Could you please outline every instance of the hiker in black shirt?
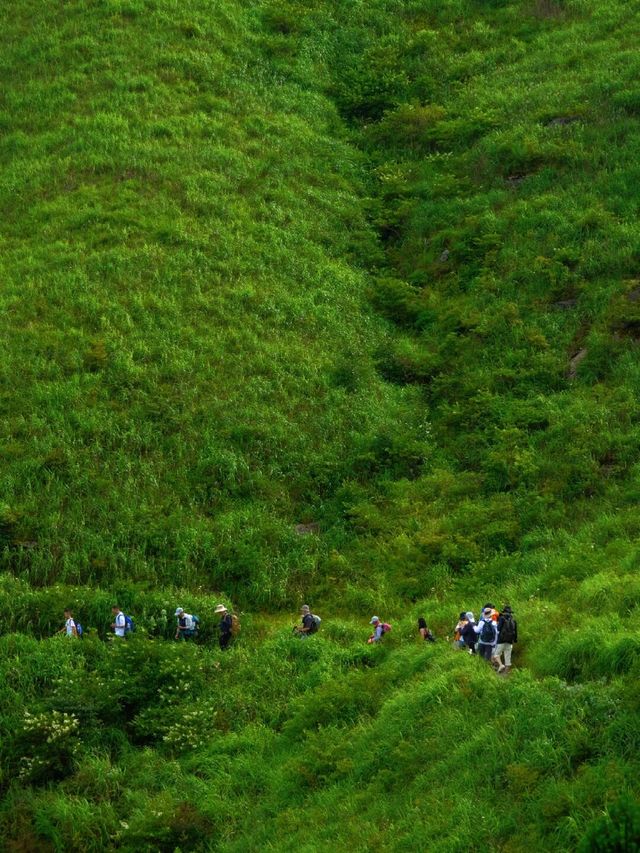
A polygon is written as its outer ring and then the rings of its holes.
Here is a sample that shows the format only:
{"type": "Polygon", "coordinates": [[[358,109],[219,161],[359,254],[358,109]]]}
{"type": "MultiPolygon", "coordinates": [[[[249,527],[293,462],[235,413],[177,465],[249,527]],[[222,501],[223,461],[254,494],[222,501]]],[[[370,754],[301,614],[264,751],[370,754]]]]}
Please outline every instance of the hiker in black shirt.
{"type": "Polygon", "coordinates": [[[294,631],[301,636],[307,636],[317,632],[317,621],[311,612],[309,606],[305,604],[301,607],[302,625],[294,627],[294,631]]]}
{"type": "Polygon", "coordinates": [[[424,641],[435,642],[435,638],[433,634],[429,628],[424,617],[418,617],[418,628],[419,634],[424,641]]]}
{"type": "Polygon", "coordinates": [[[511,657],[513,644],[517,642],[517,623],[513,616],[510,605],[505,605],[497,622],[498,638],[494,659],[498,665],[498,672],[508,674],[511,669],[511,657]],[[504,655],[504,663],[501,657],[504,655]]]}
{"type": "Polygon", "coordinates": [[[475,630],[475,625],[476,625],[473,612],[469,611],[465,613],[466,622],[461,632],[461,638],[464,644],[464,646],[470,654],[475,654],[476,650],[477,636],[475,630]]]}
{"type": "Polygon", "coordinates": [[[221,621],[219,627],[219,641],[220,649],[224,651],[228,648],[232,638],[232,626],[233,624],[231,615],[223,604],[220,604],[216,606],[214,613],[217,614],[221,614],[221,621]]]}

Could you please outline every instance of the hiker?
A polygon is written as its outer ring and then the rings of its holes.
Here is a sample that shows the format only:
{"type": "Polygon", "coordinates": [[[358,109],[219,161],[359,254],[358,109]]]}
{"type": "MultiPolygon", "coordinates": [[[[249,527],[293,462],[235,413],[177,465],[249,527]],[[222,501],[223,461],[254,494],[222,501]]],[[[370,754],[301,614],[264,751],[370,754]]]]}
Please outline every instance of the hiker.
{"type": "Polygon", "coordinates": [[[112,612],[114,619],[113,623],[111,624],[111,628],[115,636],[124,638],[125,636],[126,622],[125,615],[122,611],[119,605],[114,605],[112,608],[112,612]]]}
{"type": "Polygon", "coordinates": [[[424,641],[435,642],[435,638],[433,634],[428,627],[426,621],[423,617],[418,617],[418,630],[420,635],[424,641]]]}
{"type": "Polygon", "coordinates": [[[498,638],[493,660],[498,665],[498,673],[503,673],[508,674],[511,670],[511,659],[513,644],[517,642],[517,623],[513,616],[511,606],[505,605],[498,619],[497,624],[498,638]]]}
{"type": "Polygon", "coordinates": [[[301,626],[294,626],[294,632],[298,634],[299,637],[305,637],[317,633],[320,619],[311,613],[309,606],[305,604],[301,609],[301,626]]]}
{"type": "Polygon", "coordinates": [[[491,616],[493,620],[497,622],[498,617],[498,613],[496,609],[494,604],[490,603],[486,603],[481,609],[480,613],[483,614],[487,609],[491,610],[491,616]]]}
{"type": "Polygon", "coordinates": [[[72,612],[69,608],[64,610],[65,623],[58,633],[66,633],[66,637],[73,637],[78,638],[80,635],[77,628],[76,623],[73,617],[72,612]]]}
{"type": "Polygon", "coordinates": [[[197,622],[194,616],[185,612],[183,608],[177,607],[175,613],[177,620],[175,639],[178,640],[189,640],[195,637],[197,629],[197,622]]]}
{"type": "Polygon", "coordinates": [[[467,624],[467,616],[466,612],[461,612],[459,618],[458,622],[454,630],[454,647],[461,649],[465,647],[465,643],[462,637],[463,631],[467,624]]]}
{"type": "Polygon", "coordinates": [[[233,624],[232,616],[228,611],[225,605],[219,603],[214,610],[215,615],[221,614],[221,619],[219,627],[219,641],[220,649],[223,651],[227,650],[232,639],[233,633],[232,634],[233,624]]]}
{"type": "Polygon", "coordinates": [[[368,644],[371,644],[380,642],[385,633],[391,630],[391,626],[386,623],[383,623],[377,616],[373,616],[369,624],[373,626],[373,634],[368,639],[368,644]]]}
{"type": "Polygon", "coordinates": [[[466,617],[464,626],[461,632],[461,639],[464,645],[464,648],[471,654],[475,654],[476,650],[477,636],[475,630],[475,620],[473,612],[469,611],[465,613],[465,617],[466,617]]]}
{"type": "Polygon", "coordinates": [[[478,624],[474,627],[474,632],[478,635],[477,648],[478,653],[486,660],[490,662],[492,660],[497,642],[498,634],[496,623],[493,619],[493,610],[491,606],[487,605],[483,612],[482,618],[478,624]]]}

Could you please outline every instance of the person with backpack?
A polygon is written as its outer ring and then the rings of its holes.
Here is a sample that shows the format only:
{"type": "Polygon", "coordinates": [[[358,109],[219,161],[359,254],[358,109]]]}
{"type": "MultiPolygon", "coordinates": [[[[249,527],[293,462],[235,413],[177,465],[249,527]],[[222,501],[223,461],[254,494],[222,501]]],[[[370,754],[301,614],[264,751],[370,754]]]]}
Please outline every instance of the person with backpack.
{"type": "Polygon", "coordinates": [[[431,642],[435,642],[435,638],[433,634],[427,625],[426,620],[422,617],[418,617],[418,628],[419,634],[424,641],[431,642]]]}
{"type": "Polygon", "coordinates": [[[190,640],[195,638],[197,631],[198,619],[192,615],[185,612],[183,608],[177,607],[175,613],[177,620],[175,640],[190,640]]]}
{"type": "Polygon", "coordinates": [[[513,646],[517,641],[517,623],[513,616],[511,607],[506,604],[500,615],[497,623],[498,639],[493,660],[498,665],[498,673],[503,673],[508,674],[511,670],[511,659],[513,646]]]}
{"type": "Polygon", "coordinates": [[[466,612],[461,612],[457,623],[454,630],[454,639],[453,644],[455,648],[459,648],[461,649],[465,647],[465,643],[462,637],[463,631],[467,624],[467,616],[466,612]]]}
{"type": "Polygon", "coordinates": [[[318,630],[320,621],[320,617],[315,616],[311,611],[308,605],[304,604],[301,609],[301,625],[294,628],[295,633],[297,633],[299,637],[306,637],[316,633],[318,630]]]}
{"type": "Polygon", "coordinates": [[[493,657],[497,643],[498,633],[496,622],[492,619],[493,609],[488,606],[484,609],[482,618],[478,624],[474,627],[474,632],[478,635],[477,648],[478,653],[486,660],[490,662],[493,657]]]}
{"type": "Polygon", "coordinates": [[[78,623],[74,620],[71,609],[65,609],[64,611],[65,623],[58,633],[66,633],[66,637],[71,637],[80,638],[82,629],[78,630],[78,623]]]}
{"type": "Polygon", "coordinates": [[[222,604],[218,604],[213,612],[217,615],[221,615],[221,620],[219,626],[219,645],[221,650],[224,651],[228,649],[233,637],[233,625],[234,627],[233,616],[228,611],[225,605],[222,604]]]}
{"type": "Polygon", "coordinates": [[[111,625],[111,629],[113,630],[114,636],[124,638],[126,629],[126,618],[119,605],[114,605],[112,608],[112,612],[114,619],[113,623],[111,625]]]}
{"type": "Polygon", "coordinates": [[[368,640],[368,644],[372,644],[380,642],[385,634],[391,630],[391,625],[382,622],[377,616],[373,616],[369,624],[373,626],[373,633],[368,640]]]}
{"type": "Polygon", "coordinates": [[[476,654],[477,635],[475,629],[476,624],[473,612],[469,611],[465,613],[466,620],[461,632],[461,640],[464,644],[464,648],[471,654],[476,654]]]}

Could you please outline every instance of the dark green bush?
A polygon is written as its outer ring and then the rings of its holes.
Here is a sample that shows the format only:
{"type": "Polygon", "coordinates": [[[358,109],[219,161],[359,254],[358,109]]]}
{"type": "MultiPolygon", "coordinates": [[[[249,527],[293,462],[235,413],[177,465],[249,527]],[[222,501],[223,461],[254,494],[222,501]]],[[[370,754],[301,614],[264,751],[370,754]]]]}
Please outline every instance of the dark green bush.
{"type": "Polygon", "coordinates": [[[634,853],[640,849],[640,804],[628,795],[620,798],[610,806],[606,814],[592,822],[587,832],[580,842],[579,849],[580,853],[634,853]]]}

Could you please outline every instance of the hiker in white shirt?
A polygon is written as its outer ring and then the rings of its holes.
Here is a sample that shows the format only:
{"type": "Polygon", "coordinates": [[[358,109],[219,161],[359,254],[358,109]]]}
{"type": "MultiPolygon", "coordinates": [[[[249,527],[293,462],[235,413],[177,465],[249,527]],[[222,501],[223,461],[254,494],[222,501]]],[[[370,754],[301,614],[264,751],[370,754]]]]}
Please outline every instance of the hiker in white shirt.
{"type": "Polygon", "coordinates": [[[192,639],[195,634],[195,622],[193,616],[185,612],[183,608],[178,607],[175,612],[177,622],[175,638],[176,640],[185,639],[192,639]]]}
{"type": "Polygon", "coordinates": [[[111,627],[114,632],[115,636],[121,637],[125,637],[125,629],[126,623],[124,614],[118,605],[112,606],[112,612],[114,616],[114,621],[111,625],[111,627]]]}
{"type": "Polygon", "coordinates": [[[75,620],[73,618],[72,611],[66,608],[64,612],[65,621],[65,625],[58,633],[66,633],[67,637],[78,637],[78,632],[76,626],[75,620]]]}

